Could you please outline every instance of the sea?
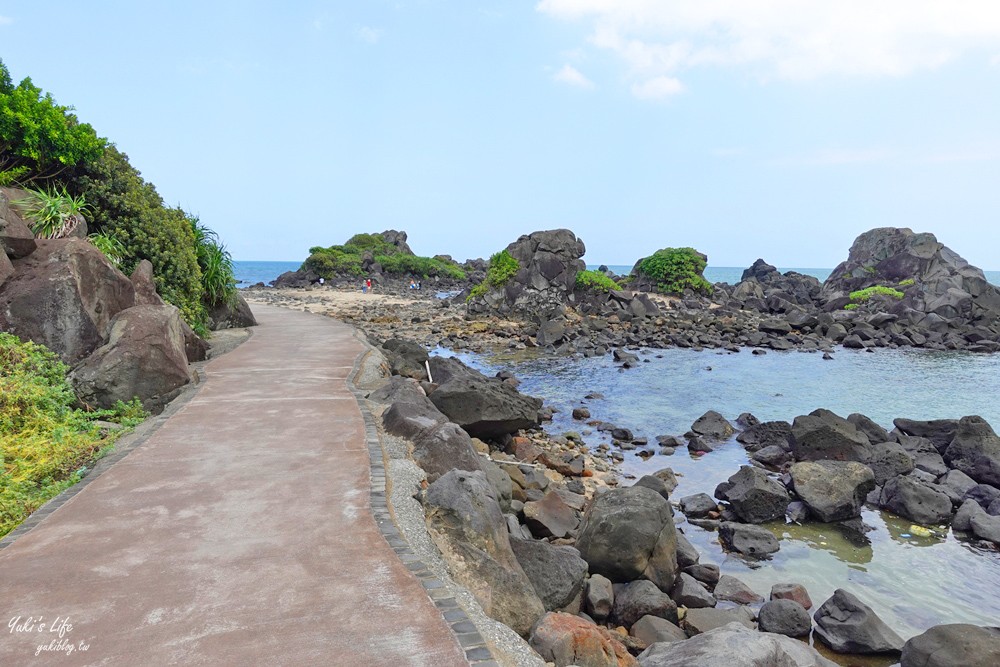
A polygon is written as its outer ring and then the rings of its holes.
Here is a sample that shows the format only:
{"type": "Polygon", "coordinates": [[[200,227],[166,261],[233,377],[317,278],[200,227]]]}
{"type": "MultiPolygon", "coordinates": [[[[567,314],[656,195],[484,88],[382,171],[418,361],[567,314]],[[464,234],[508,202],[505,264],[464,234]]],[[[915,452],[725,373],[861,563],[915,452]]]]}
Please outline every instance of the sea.
{"type": "MultiPolygon", "coordinates": [[[[259,283],[269,284],[284,272],[297,270],[301,265],[302,261],[234,261],[235,276],[241,289],[259,283]]],[[[734,285],[740,282],[742,274],[746,267],[722,267],[708,266],[704,272],[706,278],[711,284],[722,282],[734,285]]],[[[833,269],[813,268],[784,268],[778,267],[780,272],[793,271],[816,277],[822,282],[828,277],[833,269]]],[[[633,267],[624,265],[607,265],[609,270],[619,275],[628,274],[633,267]]],[[[996,285],[1000,285],[1000,271],[985,271],[986,279],[996,285]]],[[[597,270],[601,264],[588,264],[587,269],[597,270]]]]}
{"type": "MultiPolygon", "coordinates": [[[[844,416],[862,412],[890,431],[894,418],[931,419],[980,415],[1000,430],[1000,356],[916,350],[882,350],[872,353],[837,348],[831,361],[813,353],[769,351],[766,355],[685,349],[639,349],[641,364],[631,370],[620,370],[609,356],[598,358],[552,357],[535,350],[456,355],[489,375],[510,370],[521,382],[520,389],[557,408],[550,433],[577,432],[592,449],[608,441],[605,436],[570,418],[574,406],[587,405],[593,418],[625,427],[655,443],[656,435],[683,435],[704,412],[715,409],[731,420],[748,411],[761,420],[789,420],[823,407],[844,416]],[[583,399],[594,391],[604,398],[583,399]]],[[[857,595],[906,639],[942,622],[997,625],[1000,614],[1000,552],[981,548],[952,532],[948,526],[934,526],[929,535],[907,520],[867,507],[861,516],[871,532],[860,534],[825,524],[767,524],[779,540],[781,549],[763,566],[724,553],[715,533],[687,524],[679,512],[674,517],[705,562],[718,564],[723,572],[739,577],[764,597],[775,583],[803,583],[817,606],[842,587],[857,595]]],[[[671,457],[657,454],[646,460],[626,451],[621,472],[632,480],[668,466],[674,470],[680,482],[673,498],[712,491],[750,461],[741,445],[732,439],[708,454],[694,455],[680,448],[671,457]]],[[[298,262],[236,262],[237,276],[246,284],[271,281],[283,271],[298,269],[298,262]]],[[[708,267],[704,274],[710,282],[738,283],[744,268],[708,267]]],[[[828,656],[837,662],[866,667],[886,667],[893,659],[828,656]]],[[[793,270],[825,280],[831,269],[799,268],[793,270]]],[[[1000,285],[1000,271],[985,272],[989,281],[1000,285]]],[[[630,266],[608,266],[617,274],[629,273],[630,266]]],[[[434,354],[453,355],[448,349],[437,349],[434,354]]]]}

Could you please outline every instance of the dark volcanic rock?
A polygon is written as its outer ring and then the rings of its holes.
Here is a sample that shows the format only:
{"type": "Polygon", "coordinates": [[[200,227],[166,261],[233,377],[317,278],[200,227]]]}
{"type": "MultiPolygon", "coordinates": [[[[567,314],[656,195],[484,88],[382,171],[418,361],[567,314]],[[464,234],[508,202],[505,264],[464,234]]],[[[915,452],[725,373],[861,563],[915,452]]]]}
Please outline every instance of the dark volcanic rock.
{"type": "Polygon", "coordinates": [[[886,483],[882,490],[879,502],[881,507],[920,524],[929,525],[950,521],[952,514],[952,504],[950,498],[945,494],[931,486],[916,479],[911,475],[892,478],[886,483]]]}
{"type": "Polygon", "coordinates": [[[670,643],[687,640],[687,635],[683,630],[673,623],[657,616],[647,615],[635,622],[630,629],[630,635],[642,642],[647,646],[660,642],[670,643]]]}
{"type": "Polygon", "coordinates": [[[899,475],[906,475],[913,471],[915,466],[913,458],[900,444],[893,442],[881,442],[874,445],[871,458],[867,464],[874,474],[876,486],[882,486],[890,479],[899,475]]]}
{"type": "Polygon", "coordinates": [[[598,621],[604,621],[611,613],[614,601],[613,585],[611,581],[599,574],[594,574],[586,580],[585,611],[593,618],[598,621]]]}
{"type": "Polygon", "coordinates": [[[437,408],[452,421],[464,428],[472,437],[485,438],[497,438],[520,430],[539,426],[540,399],[521,394],[500,380],[479,375],[465,375],[454,377],[442,383],[431,394],[430,399],[437,408]]]}
{"type": "Polygon", "coordinates": [[[625,582],[643,578],[651,580],[664,590],[672,589],[677,567],[677,538],[669,503],[654,491],[643,487],[629,487],[609,491],[597,497],[585,513],[576,542],[582,557],[588,562],[591,572],[603,575],[616,582],[625,582]]]}
{"type": "Polygon", "coordinates": [[[517,559],[547,611],[563,610],[573,613],[579,612],[584,582],[587,572],[587,563],[581,559],[577,550],[569,546],[555,546],[543,541],[510,538],[511,547],[517,559]]]}
{"type": "Polygon", "coordinates": [[[819,521],[826,522],[840,521],[860,516],[860,510],[867,496],[876,486],[874,474],[870,468],[857,462],[825,461],[795,463],[791,468],[790,472],[795,492],[808,507],[810,511],[819,521]]]}
{"type": "Polygon", "coordinates": [[[642,617],[648,615],[658,616],[677,623],[677,604],[667,595],[660,590],[653,582],[646,580],[637,580],[616,589],[615,598],[611,618],[615,624],[629,627],[642,617]]]}
{"type": "Polygon", "coordinates": [[[722,575],[716,585],[713,592],[714,597],[720,601],[734,602],[743,605],[748,605],[763,602],[763,598],[747,586],[744,582],[737,578],[730,575],[722,575]]]}
{"type": "Polygon", "coordinates": [[[774,421],[772,422],[764,422],[750,427],[736,437],[737,441],[744,445],[745,449],[752,452],[771,446],[777,446],[786,451],[790,451],[793,439],[791,423],[774,421]]]}
{"type": "Polygon", "coordinates": [[[734,624],[707,631],[681,643],[655,643],[639,656],[639,664],[643,667],[758,667],[766,666],[787,667],[837,667],[834,663],[824,658],[814,649],[800,641],[772,633],[758,632],[741,624],[734,624]]]}
{"type": "Polygon", "coordinates": [[[453,469],[468,471],[483,470],[482,461],[475,449],[469,435],[457,425],[450,422],[446,422],[427,432],[422,433],[414,439],[412,454],[414,460],[427,474],[428,483],[436,481],[440,476],[453,469]]]}
{"type": "Polygon", "coordinates": [[[730,485],[726,492],[726,498],[730,503],[734,512],[745,522],[758,524],[784,517],[790,499],[786,490],[782,485],[767,476],[766,472],[751,466],[744,466],[728,480],[730,485]]]}
{"type": "Polygon", "coordinates": [[[721,609],[717,608],[689,609],[682,624],[689,636],[699,635],[734,623],[750,629],[755,629],[754,614],[748,607],[740,606],[734,608],[721,609]]]}
{"type": "Polygon", "coordinates": [[[771,532],[764,528],[758,526],[727,522],[723,522],[719,528],[720,541],[726,549],[739,553],[751,558],[765,558],[779,550],[779,545],[777,540],[771,532]]]}
{"type": "Polygon", "coordinates": [[[707,590],[703,584],[690,575],[682,572],[679,576],[671,593],[672,598],[678,606],[683,606],[689,609],[715,607],[717,603],[716,598],[707,590]]]}
{"type": "Polygon", "coordinates": [[[409,340],[397,338],[392,338],[385,341],[381,346],[392,374],[419,380],[427,380],[427,373],[424,365],[430,359],[427,350],[417,343],[409,340]]]}
{"type": "Polygon", "coordinates": [[[952,468],[960,470],[979,483],[1000,487],[1000,439],[985,420],[977,416],[968,416],[959,420],[954,437],[944,453],[945,460],[952,468]]]}
{"type": "Polygon", "coordinates": [[[796,459],[800,461],[833,460],[866,462],[871,458],[872,448],[868,438],[851,423],[828,410],[816,410],[808,415],[796,417],[792,425],[793,443],[792,449],[796,459]]]}
{"type": "Polygon", "coordinates": [[[189,369],[185,346],[183,321],[177,308],[170,306],[137,306],[119,312],[111,322],[108,341],[75,367],[69,377],[80,401],[94,407],[110,409],[119,401],[128,402],[137,396],[148,411],[157,413],[194,379],[189,369]]]}
{"type": "Polygon", "coordinates": [[[236,294],[231,302],[223,302],[215,304],[208,309],[209,328],[214,331],[226,329],[241,328],[256,326],[257,322],[249,305],[241,294],[236,294]]]}
{"type": "Polygon", "coordinates": [[[541,500],[525,502],[524,511],[525,521],[532,533],[539,537],[564,538],[577,528],[579,522],[576,512],[570,507],[566,503],[556,491],[549,491],[541,500]]]}
{"type": "Polygon", "coordinates": [[[901,667],[995,667],[1000,664],[1000,628],[992,627],[982,627],[965,624],[947,624],[933,627],[907,641],[902,650],[901,667]]]}
{"type": "Polygon", "coordinates": [[[758,621],[761,631],[775,633],[791,637],[803,637],[808,635],[812,628],[812,621],[806,609],[799,603],[789,599],[777,599],[765,603],[761,608],[758,614],[758,621]]]}
{"type": "Polygon", "coordinates": [[[36,250],[37,245],[32,231],[22,220],[10,203],[11,199],[8,195],[10,191],[0,192],[0,254],[4,254],[11,259],[20,259],[26,257],[36,250]]]}
{"type": "Polygon", "coordinates": [[[929,439],[938,451],[943,454],[954,437],[958,426],[958,420],[942,420],[920,421],[901,418],[896,418],[893,425],[905,435],[929,439]]]}
{"type": "Polygon", "coordinates": [[[731,424],[719,413],[715,411],[708,411],[693,423],[691,430],[695,433],[711,439],[723,440],[730,437],[735,431],[731,424]]]}
{"type": "Polygon", "coordinates": [[[902,648],[904,643],[901,637],[885,624],[872,609],[860,601],[857,597],[842,589],[837,589],[831,598],[818,608],[814,615],[816,636],[838,653],[876,654],[881,653],[898,653],[902,648]]]}

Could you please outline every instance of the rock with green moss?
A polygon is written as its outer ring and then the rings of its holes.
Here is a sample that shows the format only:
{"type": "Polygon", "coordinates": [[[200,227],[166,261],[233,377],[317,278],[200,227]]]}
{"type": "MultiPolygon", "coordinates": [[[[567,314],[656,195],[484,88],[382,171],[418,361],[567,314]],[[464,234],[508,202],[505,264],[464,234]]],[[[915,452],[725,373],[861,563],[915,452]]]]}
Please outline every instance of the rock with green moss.
{"type": "Polygon", "coordinates": [[[632,269],[630,286],[641,291],[653,291],[674,295],[682,295],[689,290],[698,294],[711,294],[713,290],[712,286],[704,277],[703,272],[707,265],[707,256],[692,248],[664,248],[647,257],[640,259],[632,269]]]}

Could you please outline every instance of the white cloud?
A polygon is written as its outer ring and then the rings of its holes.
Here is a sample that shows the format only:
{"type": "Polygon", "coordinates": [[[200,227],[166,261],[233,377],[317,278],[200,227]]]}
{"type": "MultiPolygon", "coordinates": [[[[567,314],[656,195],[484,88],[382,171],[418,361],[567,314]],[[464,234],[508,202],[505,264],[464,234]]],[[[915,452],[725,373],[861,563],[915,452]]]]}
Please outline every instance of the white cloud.
{"type": "Polygon", "coordinates": [[[13,18],[1,15],[0,16],[0,25],[8,25],[13,23],[14,22],[13,18]]]}
{"type": "Polygon", "coordinates": [[[648,100],[663,99],[680,93],[684,91],[684,86],[678,79],[667,76],[660,76],[648,80],[644,82],[635,84],[631,88],[632,94],[639,99],[648,100]]]}
{"type": "Polygon", "coordinates": [[[968,54],[985,59],[1000,46],[1000,6],[993,0],[786,0],[540,0],[537,10],[556,19],[583,21],[591,25],[589,43],[618,55],[628,65],[630,75],[641,90],[656,77],[676,77],[683,71],[705,66],[743,66],[764,78],[810,80],[825,76],[900,76],[927,69],[934,69],[968,54]]]}
{"type": "Polygon", "coordinates": [[[577,69],[567,63],[553,75],[553,80],[576,87],[589,90],[595,88],[595,84],[591,81],[577,69]]]}
{"type": "Polygon", "coordinates": [[[831,166],[851,164],[883,162],[895,156],[892,152],[881,148],[870,148],[868,149],[825,149],[806,155],[777,158],[769,161],[768,164],[775,166],[831,166]]]}
{"type": "Polygon", "coordinates": [[[376,44],[380,41],[384,34],[384,30],[367,26],[363,26],[357,29],[356,34],[358,39],[369,44],[376,44]]]}

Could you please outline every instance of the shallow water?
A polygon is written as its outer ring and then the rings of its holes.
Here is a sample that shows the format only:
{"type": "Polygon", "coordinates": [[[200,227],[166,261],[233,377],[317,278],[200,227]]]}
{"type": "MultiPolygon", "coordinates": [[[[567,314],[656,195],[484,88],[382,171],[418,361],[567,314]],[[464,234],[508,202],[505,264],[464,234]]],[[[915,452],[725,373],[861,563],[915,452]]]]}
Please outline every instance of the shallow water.
{"type": "MultiPolygon", "coordinates": [[[[823,406],[843,416],[860,411],[890,430],[895,416],[919,419],[953,418],[976,413],[1000,428],[1000,407],[995,400],[1000,384],[1000,356],[882,350],[875,353],[839,350],[832,361],[824,361],[819,354],[770,352],[766,356],[675,349],[643,351],[639,356],[649,362],[621,372],[610,358],[582,359],[497,355],[462,358],[486,371],[512,370],[521,381],[521,391],[539,396],[559,410],[550,432],[580,431],[586,427],[569,416],[574,405],[588,405],[594,418],[624,426],[655,444],[657,434],[682,434],[706,411],[714,408],[733,421],[741,412],[751,412],[761,420],[789,420],[823,406]],[[605,399],[582,401],[588,392],[604,393],[605,399]]],[[[738,576],[765,598],[773,583],[796,582],[805,585],[817,607],[839,587],[846,588],[874,608],[885,621],[906,639],[940,623],[964,622],[995,625],[1000,623],[1000,553],[979,550],[956,538],[946,527],[936,529],[937,537],[912,537],[909,521],[867,508],[862,518],[875,529],[862,538],[847,536],[829,525],[769,525],[781,541],[781,549],[772,560],[757,567],[723,553],[715,533],[678,521],[705,561],[719,564],[724,572],[738,576]]],[[[622,471],[637,477],[670,466],[681,481],[674,498],[700,492],[708,493],[749,461],[742,447],[732,440],[715,451],[696,458],[681,448],[671,457],[657,455],[645,462],[628,451],[622,471]]],[[[888,665],[892,660],[850,660],[841,664],[888,665]]],[[[607,439],[596,432],[584,437],[592,447],[607,439]]]]}

